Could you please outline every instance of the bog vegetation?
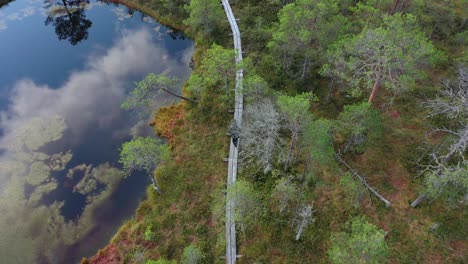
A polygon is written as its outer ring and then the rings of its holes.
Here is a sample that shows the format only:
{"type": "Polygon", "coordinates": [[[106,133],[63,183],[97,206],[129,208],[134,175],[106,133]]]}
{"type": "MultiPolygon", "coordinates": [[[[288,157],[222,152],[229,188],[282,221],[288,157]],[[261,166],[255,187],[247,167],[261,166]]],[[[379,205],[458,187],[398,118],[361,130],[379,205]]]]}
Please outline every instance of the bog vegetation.
{"type": "Polygon", "coordinates": [[[100,257],[116,249],[121,263],[224,263],[224,199],[236,199],[235,221],[238,225],[238,263],[462,263],[466,261],[468,170],[467,154],[468,128],[467,10],[465,0],[377,0],[357,1],[333,0],[267,0],[231,1],[241,31],[245,60],[242,64],[245,74],[243,89],[246,104],[242,127],[236,129],[240,139],[240,172],[238,182],[225,190],[226,167],[223,161],[228,152],[228,132],[234,100],[235,73],[237,68],[227,19],[218,0],[126,0],[170,24],[182,29],[196,41],[193,72],[181,94],[177,90],[177,82],[169,76],[150,75],[138,84],[124,107],[150,106],[155,95],[169,94],[183,99],[179,104],[158,110],[153,123],[156,133],[167,140],[167,148],[160,140],[140,139],[122,146],[123,166],[151,171],[157,166],[154,176],[155,188],[148,188],[147,198],[141,204],[134,218],[124,225],[106,248],[98,253],[100,257]]]}

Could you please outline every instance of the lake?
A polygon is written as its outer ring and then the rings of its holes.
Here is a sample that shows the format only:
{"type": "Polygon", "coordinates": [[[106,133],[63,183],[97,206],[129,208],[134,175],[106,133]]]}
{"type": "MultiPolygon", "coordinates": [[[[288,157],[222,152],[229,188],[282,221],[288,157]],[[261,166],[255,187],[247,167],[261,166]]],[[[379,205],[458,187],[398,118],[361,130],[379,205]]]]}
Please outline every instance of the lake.
{"type": "MultiPolygon", "coordinates": [[[[64,1],[30,1],[15,1],[0,9],[0,263],[78,263],[82,257],[94,255],[98,249],[104,247],[121,224],[132,217],[150,182],[146,174],[140,172],[125,178],[118,161],[119,149],[122,143],[135,137],[153,135],[153,130],[148,125],[149,115],[121,110],[120,106],[136,81],[149,73],[166,74],[184,80],[189,76],[194,43],[179,33],[161,25],[149,17],[123,6],[106,4],[102,2],[64,1]]],[[[166,100],[157,103],[161,106],[170,103],[166,100]]]]}

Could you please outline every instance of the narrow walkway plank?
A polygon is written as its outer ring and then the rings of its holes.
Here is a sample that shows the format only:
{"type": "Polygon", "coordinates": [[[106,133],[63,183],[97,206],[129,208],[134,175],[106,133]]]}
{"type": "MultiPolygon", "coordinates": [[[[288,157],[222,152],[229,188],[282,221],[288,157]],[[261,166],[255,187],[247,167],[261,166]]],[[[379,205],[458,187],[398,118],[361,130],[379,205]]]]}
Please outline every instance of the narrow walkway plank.
{"type": "MultiPolygon", "coordinates": [[[[235,204],[235,200],[227,199],[226,204],[226,264],[232,264],[236,263],[237,256],[236,239],[236,228],[234,219],[233,219],[235,204]]],[[[242,51],[240,33],[237,23],[228,0],[222,0],[222,4],[231,27],[235,52],[236,50],[236,56],[235,61],[238,66],[242,61],[242,51]]],[[[243,69],[239,69],[236,73],[235,98],[234,119],[238,127],[241,127],[242,120],[243,106],[242,81],[243,81],[243,69]]],[[[239,140],[235,146],[231,137],[230,144],[230,148],[228,162],[228,172],[227,187],[229,188],[235,181],[237,177],[238,152],[239,140]]]]}

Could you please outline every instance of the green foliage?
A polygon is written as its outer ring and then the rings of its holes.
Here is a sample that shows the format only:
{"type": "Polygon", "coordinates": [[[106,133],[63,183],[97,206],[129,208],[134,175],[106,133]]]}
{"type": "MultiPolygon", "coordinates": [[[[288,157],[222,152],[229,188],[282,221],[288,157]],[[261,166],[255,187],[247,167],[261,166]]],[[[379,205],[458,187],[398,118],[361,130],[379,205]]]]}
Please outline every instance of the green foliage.
{"type": "Polygon", "coordinates": [[[355,6],[350,6],[349,9],[352,13],[355,24],[361,29],[367,26],[380,26],[386,13],[389,13],[391,4],[395,0],[368,0],[366,1],[361,1],[357,2],[355,6]]]}
{"type": "Polygon", "coordinates": [[[185,8],[189,15],[188,19],[184,20],[184,24],[190,26],[194,32],[200,33],[202,37],[210,37],[214,35],[219,29],[221,24],[225,21],[225,15],[219,1],[215,0],[192,0],[185,8]]]}
{"type": "Polygon", "coordinates": [[[291,138],[288,152],[284,170],[287,170],[290,163],[296,156],[294,152],[297,143],[299,139],[300,134],[303,130],[311,121],[313,117],[312,113],[310,111],[310,104],[311,100],[316,100],[316,97],[311,93],[305,93],[298,95],[294,96],[280,95],[277,100],[277,104],[286,122],[285,126],[289,130],[291,138]]]}
{"type": "Polygon", "coordinates": [[[455,40],[458,35],[466,30],[467,19],[468,15],[466,5],[467,4],[465,0],[413,0],[408,11],[418,17],[418,22],[430,38],[440,40],[440,41],[455,40]]]}
{"type": "Polygon", "coordinates": [[[338,136],[338,137],[346,140],[345,153],[348,149],[360,152],[364,152],[368,139],[378,138],[381,136],[382,126],[382,121],[379,112],[368,103],[361,103],[354,105],[349,105],[345,106],[343,112],[341,112],[336,121],[334,129],[338,136]]]}
{"type": "Polygon", "coordinates": [[[464,162],[455,166],[446,168],[444,167],[437,170],[428,171],[425,175],[424,182],[426,189],[426,193],[429,198],[435,199],[441,196],[445,198],[453,205],[462,204],[466,204],[466,196],[468,193],[468,162],[464,162]]]}
{"type": "Polygon", "coordinates": [[[157,96],[161,93],[162,89],[170,90],[175,89],[177,82],[177,77],[170,78],[165,75],[157,75],[153,73],[149,73],[142,81],[135,82],[135,87],[128,97],[121,106],[125,110],[142,107],[148,110],[152,111],[155,107],[154,103],[157,96]]]}
{"type": "Polygon", "coordinates": [[[150,223],[146,228],[144,234],[145,240],[150,241],[155,241],[156,237],[156,235],[154,231],[153,232],[153,227],[150,223]]]}
{"type": "Polygon", "coordinates": [[[357,263],[372,263],[376,264],[385,263],[388,255],[388,248],[385,241],[385,232],[379,229],[375,226],[358,217],[353,219],[352,223],[348,224],[351,232],[344,232],[334,233],[331,238],[332,245],[328,252],[329,257],[332,263],[338,264],[357,263]]]}
{"type": "Polygon", "coordinates": [[[311,102],[314,102],[318,100],[314,94],[309,92],[310,93],[304,93],[294,96],[282,95],[278,96],[277,103],[279,109],[284,115],[287,120],[291,125],[295,124],[299,125],[303,123],[307,124],[312,119],[312,114],[310,110],[311,102]]]}
{"type": "Polygon", "coordinates": [[[184,249],[182,259],[182,263],[187,264],[197,264],[202,263],[202,261],[204,257],[204,255],[200,249],[193,244],[191,244],[184,249]]]}
{"type": "Polygon", "coordinates": [[[279,13],[279,23],[273,30],[273,39],[268,45],[276,54],[281,61],[283,70],[296,75],[299,73],[302,78],[307,76],[311,63],[319,58],[323,48],[326,47],[347,30],[347,20],[339,13],[338,0],[321,1],[315,0],[298,0],[293,3],[285,5],[279,13]]]}
{"type": "Polygon", "coordinates": [[[242,85],[244,98],[254,101],[259,99],[263,97],[268,93],[269,87],[268,83],[263,78],[258,75],[254,74],[250,74],[244,77],[242,85]]]}
{"type": "Polygon", "coordinates": [[[204,81],[202,76],[200,74],[192,73],[188,81],[187,82],[185,87],[186,91],[190,92],[201,104],[202,104],[204,91],[206,91],[206,85],[204,81]]]}
{"type": "Polygon", "coordinates": [[[346,203],[355,208],[358,208],[360,204],[361,192],[362,192],[361,188],[362,188],[355,179],[353,179],[350,173],[347,173],[340,177],[339,186],[343,189],[345,197],[344,199],[346,203]]]}
{"type": "Polygon", "coordinates": [[[170,152],[168,146],[163,143],[160,139],[149,137],[139,137],[139,138],[126,142],[122,146],[122,150],[121,148],[119,163],[121,163],[125,172],[129,174],[134,170],[144,170],[149,174],[161,163],[170,159],[170,152]]]}
{"type": "Polygon", "coordinates": [[[235,183],[228,188],[227,195],[227,199],[230,200],[231,199],[235,201],[235,207],[234,220],[241,224],[241,229],[245,232],[247,226],[254,224],[259,215],[261,211],[260,203],[260,199],[258,193],[254,189],[251,183],[242,179],[238,179],[235,183]]]}
{"type": "Polygon", "coordinates": [[[313,122],[309,125],[304,133],[303,138],[303,144],[306,149],[307,158],[313,162],[323,166],[332,164],[334,152],[331,131],[332,126],[332,122],[328,120],[324,119],[320,119],[313,122]]]}
{"type": "Polygon", "coordinates": [[[392,16],[384,16],[384,26],[373,28],[365,28],[360,34],[343,39],[331,46],[327,52],[327,56],[329,63],[324,65],[321,71],[323,75],[337,78],[345,83],[345,87],[351,87],[351,94],[360,95],[361,89],[372,89],[382,85],[396,94],[413,88],[418,80],[423,80],[426,76],[424,66],[433,65],[441,57],[430,41],[428,41],[426,35],[415,26],[417,22],[416,16],[396,14],[392,16]]]}
{"type": "Polygon", "coordinates": [[[272,190],[270,202],[275,211],[277,211],[280,213],[286,213],[294,208],[303,198],[303,194],[299,190],[295,184],[291,182],[291,180],[287,178],[282,178],[277,181],[276,187],[272,190]]]}
{"type": "Polygon", "coordinates": [[[158,260],[148,260],[144,263],[147,264],[177,264],[177,261],[173,260],[160,259],[158,260]]]}
{"type": "MultiPolygon", "coordinates": [[[[212,205],[219,203],[221,217],[225,216],[224,200],[220,190],[226,187],[222,177],[225,167],[219,160],[226,155],[226,140],[225,133],[230,117],[224,106],[233,101],[218,95],[224,87],[228,95],[232,95],[235,67],[228,71],[222,69],[229,60],[216,60],[208,67],[203,66],[206,45],[197,45],[195,55],[196,69],[187,86],[187,90],[204,104],[203,109],[185,108],[184,119],[173,128],[172,149],[176,161],[160,167],[156,176],[164,178],[167,191],[162,199],[152,191],[135,222],[139,222],[138,233],[123,236],[136,237],[136,244],[141,243],[147,219],[158,219],[156,231],[161,243],[155,243],[147,255],[181,259],[183,248],[190,241],[203,241],[204,263],[216,263],[225,250],[222,217],[212,227],[212,205]],[[173,234],[169,237],[159,235],[160,230],[167,230],[173,234]]],[[[431,28],[458,27],[458,23],[451,25],[442,25],[451,19],[429,13],[417,15],[418,19],[411,22],[403,34],[390,28],[384,20],[394,0],[339,1],[338,12],[313,21],[310,14],[319,8],[299,10],[298,6],[308,1],[297,1],[284,10],[282,18],[276,11],[293,0],[247,1],[231,1],[242,35],[244,53],[255,63],[255,72],[245,69],[244,90],[246,108],[268,96],[263,93],[265,86],[289,94],[299,91],[313,91],[322,96],[330,83],[320,78],[311,78],[315,67],[319,67],[325,54],[323,50],[345,34],[372,31],[380,28],[394,38],[392,45],[399,42],[420,48],[419,44],[408,41],[416,24],[423,25],[424,36],[430,36],[431,28]],[[330,22],[328,29],[324,24],[343,13],[353,24],[351,31],[330,22]],[[284,77],[301,77],[305,71],[306,81],[284,77]],[[432,18],[428,24],[422,15],[432,18]]],[[[338,129],[347,118],[343,117],[336,122],[318,120],[308,142],[305,138],[309,127],[301,131],[298,143],[303,157],[320,157],[310,166],[301,161],[299,166],[292,166],[291,172],[297,173],[303,167],[312,167],[317,183],[313,192],[303,192],[305,204],[314,204],[320,214],[313,229],[313,237],[307,231],[300,242],[293,242],[291,223],[265,214],[253,218],[255,232],[238,240],[238,247],[243,256],[240,261],[247,263],[293,263],[299,260],[305,263],[328,263],[325,247],[329,246],[330,232],[357,210],[349,208],[359,203],[361,185],[346,174],[337,181],[337,170],[322,159],[332,162],[333,148],[329,127],[338,129]],[[317,164],[325,164],[317,170],[317,164]]],[[[402,115],[384,121],[389,133],[377,141],[379,129],[369,128],[357,119],[352,121],[360,126],[355,130],[365,134],[365,143],[353,148],[368,150],[360,157],[348,157],[351,165],[368,176],[369,181],[379,189],[383,186],[396,185],[384,190],[385,195],[391,195],[398,205],[406,204],[414,193],[414,183],[405,184],[412,175],[398,165],[401,153],[419,143],[422,136],[422,115],[416,111],[401,111],[411,108],[418,98],[414,95],[410,100],[397,100],[393,109],[402,115]],[[383,163],[377,166],[374,161],[383,159],[383,163]]],[[[439,221],[435,216],[442,215],[439,206],[446,206],[439,203],[415,211],[405,210],[406,206],[397,206],[389,211],[371,203],[359,209],[378,219],[384,219],[390,224],[389,249],[392,261],[399,263],[430,261],[432,256],[442,257],[446,262],[457,263],[464,260],[446,249],[445,241],[439,241],[425,231],[420,232],[419,222],[439,221]],[[413,221],[415,215],[422,221],[413,221]]],[[[256,161],[265,158],[266,162],[247,167],[242,173],[248,177],[255,174],[255,184],[250,184],[252,191],[261,190],[257,201],[268,201],[272,211],[278,211],[281,194],[295,194],[299,187],[283,178],[279,182],[278,169],[264,175],[254,171],[264,164],[271,170],[283,157],[277,158],[288,132],[278,128],[276,111],[265,116],[266,108],[252,107],[257,118],[248,117],[245,111],[244,121],[251,121],[254,132],[246,136],[259,135],[252,139],[256,161]],[[272,143],[270,147],[260,147],[263,138],[272,143]]],[[[225,32],[221,35],[214,32],[227,20],[220,16],[219,22],[211,34],[200,25],[196,43],[230,43],[231,37],[225,32]]],[[[343,107],[343,98],[331,91],[327,109],[321,102],[313,107],[318,116],[335,117],[334,113],[343,107]]],[[[447,209],[446,214],[454,235],[463,223],[460,216],[447,209]]],[[[351,124],[343,131],[335,131],[340,144],[349,140],[355,125],[351,124]]],[[[163,10],[172,2],[180,6],[184,0],[152,0],[154,7],[163,10]]],[[[452,46],[454,36],[447,42],[435,32],[432,38],[449,44],[444,50],[462,50],[465,45],[452,46]]],[[[369,89],[376,81],[364,75],[354,91],[362,92],[365,83],[369,89]]],[[[415,69],[422,72],[430,62],[428,57],[417,61],[415,69]]],[[[415,3],[420,1],[405,1],[404,12],[414,14],[415,3]]],[[[356,59],[354,50],[343,55],[343,60],[352,64],[356,59]]],[[[420,95],[428,96],[424,85],[418,85],[423,77],[414,79],[420,95]]],[[[341,245],[347,246],[360,245],[354,240],[341,239],[341,245]]],[[[464,14],[459,5],[463,0],[454,0],[458,8],[447,13],[464,14]]],[[[433,82],[443,74],[438,67],[430,76],[433,82]]],[[[342,262],[355,263],[361,251],[342,262]]],[[[323,6],[332,6],[336,1],[314,1],[323,6]]],[[[210,18],[202,11],[193,18],[201,20],[210,18]]],[[[437,9],[439,4],[429,0],[426,5],[437,9]]],[[[457,241],[451,247],[460,252],[457,241]]],[[[353,235],[350,229],[345,236],[350,239],[353,235]]],[[[394,64],[402,63],[406,67],[406,58],[394,64]]],[[[222,11],[220,3],[212,6],[222,11]]],[[[350,77],[355,73],[342,70],[350,77]]],[[[288,206],[295,207],[293,198],[288,206]]],[[[457,240],[463,240],[463,235],[458,234],[457,240]]],[[[194,6],[203,1],[191,1],[194,6]]],[[[356,44],[355,49],[367,47],[356,44]]],[[[241,140],[241,149],[247,140],[241,140]]],[[[452,234],[446,238],[454,241],[452,234]]],[[[394,71],[401,75],[399,67],[394,71]]],[[[348,81],[343,78],[335,78],[341,81],[348,81]]],[[[121,246],[128,241],[122,239],[121,246]]],[[[301,222],[299,217],[294,226],[301,222]]],[[[367,49],[372,53],[377,49],[367,49]]],[[[453,10],[453,5],[446,6],[453,10]]]]}
{"type": "Polygon", "coordinates": [[[201,63],[200,70],[202,73],[203,82],[204,82],[206,86],[214,86],[222,83],[224,87],[226,94],[229,92],[230,88],[234,88],[234,79],[236,71],[235,56],[235,51],[232,49],[226,49],[219,45],[213,44],[210,49],[208,49],[201,63]]]}

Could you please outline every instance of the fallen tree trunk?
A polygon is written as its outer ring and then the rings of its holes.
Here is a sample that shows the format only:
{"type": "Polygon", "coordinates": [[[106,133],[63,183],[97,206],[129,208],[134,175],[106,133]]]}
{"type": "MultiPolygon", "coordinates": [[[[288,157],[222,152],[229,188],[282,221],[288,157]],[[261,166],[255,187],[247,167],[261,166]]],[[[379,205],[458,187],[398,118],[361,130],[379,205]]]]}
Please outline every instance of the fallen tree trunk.
{"type": "Polygon", "coordinates": [[[411,203],[411,207],[414,208],[415,208],[422,202],[427,199],[427,195],[425,194],[420,195],[416,200],[415,200],[411,203]]]}
{"type": "Polygon", "coordinates": [[[154,176],[149,176],[151,180],[152,184],[152,185],[155,191],[156,190],[161,196],[162,194],[161,189],[159,187],[153,177],[154,176]]]}
{"type": "Polygon", "coordinates": [[[386,207],[390,207],[391,205],[391,203],[376,191],[373,187],[368,184],[366,180],[362,177],[353,169],[337,154],[335,154],[335,160],[340,163],[344,165],[345,167],[349,169],[349,170],[355,178],[356,178],[369,190],[377,197],[383,202],[385,203],[386,207]]]}

